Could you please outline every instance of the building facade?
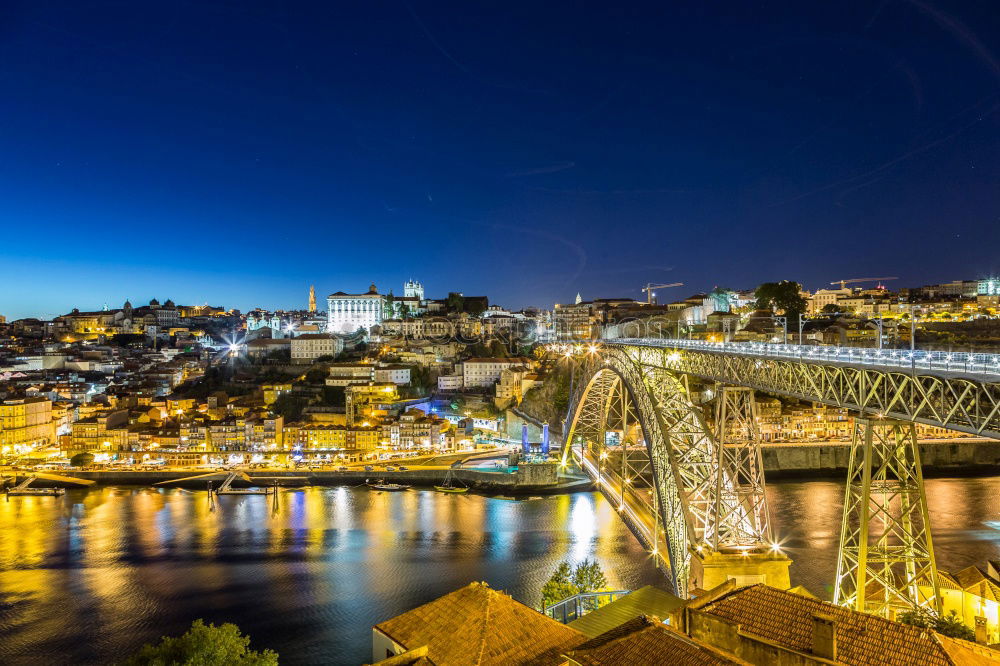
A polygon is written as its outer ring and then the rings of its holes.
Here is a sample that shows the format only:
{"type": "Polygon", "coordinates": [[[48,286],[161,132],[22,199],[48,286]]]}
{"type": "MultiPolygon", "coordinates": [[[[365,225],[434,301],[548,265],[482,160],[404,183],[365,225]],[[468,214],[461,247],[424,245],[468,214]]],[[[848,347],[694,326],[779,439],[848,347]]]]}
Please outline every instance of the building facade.
{"type": "Polygon", "coordinates": [[[53,444],[55,440],[55,432],[52,416],[52,404],[50,400],[40,397],[0,402],[0,453],[6,454],[25,453],[33,449],[53,444]]]}
{"type": "Polygon", "coordinates": [[[499,381],[504,370],[516,367],[530,367],[531,359],[519,357],[511,358],[473,358],[462,363],[463,375],[463,383],[465,388],[482,388],[491,387],[499,381]]]}
{"type": "Polygon", "coordinates": [[[343,341],[339,338],[330,334],[303,334],[291,339],[291,363],[310,363],[323,356],[336,356],[343,351],[343,341]]]}
{"type": "Polygon", "coordinates": [[[423,301],[425,297],[424,294],[424,286],[419,282],[411,279],[406,282],[404,286],[404,296],[408,298],[413,298],[419,301],[423,301]]]}
{"type": "Polygon", "coordinates": [[[347,294],[343,292],[337,292],[328,296],[327,300],[328,308],[328,332],[335,333],[354,333],[360,328],[367,332],[374,326],[382,323],[385,306],[385,297],[377,292],[376,284],[372,284],[367,292],[363,294],[347,294]]]}

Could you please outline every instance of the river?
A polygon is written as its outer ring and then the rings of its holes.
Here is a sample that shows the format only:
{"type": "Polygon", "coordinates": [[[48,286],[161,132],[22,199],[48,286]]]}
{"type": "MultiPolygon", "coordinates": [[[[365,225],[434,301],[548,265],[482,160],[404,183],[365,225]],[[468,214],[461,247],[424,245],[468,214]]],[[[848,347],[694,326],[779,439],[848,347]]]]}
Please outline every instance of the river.
{"type": "MultiPolygon", "coordinates": [[[[212,511],[204,492],[139,488],[97,488],[70,491],[63,497],[16,497],[0,502],[0,664],[110,663],[163,634],[181,634],[196,617],[213,622],[233,621],[253,638],[253,646],[275,648],[284,664],[339,663],[356,664],[370,659],[370,626],[473,581],[484,581],[524,602],[535,603],[541,586],[559,561],[597,557],[614,587],[631,589],[664,580],[609,504],[599,494],[587,492],[518,501],[413,490],[402,493],[375,493],[363,488],[314,488],[282,492],[276,510],[270,497],[222,497],[212,511]]],[[[841,484],[831,481],[780,481],[769,485],[769,499],[776,529],[793,561],[792,580],[825,597],[834,573],[842,496],[841,484]]],[[[1000,556],[1000,477],[926,480],[938,566],[950,571],[1000,556]]]]}

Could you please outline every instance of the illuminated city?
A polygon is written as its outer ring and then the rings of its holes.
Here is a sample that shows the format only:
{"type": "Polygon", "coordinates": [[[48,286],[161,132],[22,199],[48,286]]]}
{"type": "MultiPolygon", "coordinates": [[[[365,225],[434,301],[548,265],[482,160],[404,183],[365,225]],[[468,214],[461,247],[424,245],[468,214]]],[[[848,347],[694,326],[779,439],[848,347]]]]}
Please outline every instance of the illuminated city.
{"type": "Polygon", "coordinates": [[[28,3],[5,15],[5,235],[0,264],[0,664],[171,664],[590,665],[605,664],[1000,664],[1000,227],[996,211],[1000,130],[1000,13],[957,3],[796,4],[536,5],[269,3],[170,4],[28,3]]]}

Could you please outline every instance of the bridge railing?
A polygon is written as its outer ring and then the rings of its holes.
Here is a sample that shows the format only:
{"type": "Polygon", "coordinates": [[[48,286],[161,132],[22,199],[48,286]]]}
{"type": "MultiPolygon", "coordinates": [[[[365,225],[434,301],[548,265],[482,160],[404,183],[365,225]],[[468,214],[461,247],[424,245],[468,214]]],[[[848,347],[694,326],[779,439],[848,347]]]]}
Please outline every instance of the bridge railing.
{"type": "Polygon", "coordinates": [[[600,592],[580,593],[561,600],[549,606],[543,606],[543,613],[553,619],[564,624],[571,622],[589,612],[607,604],[630,593],[630,590],[609,590],[600,592]]]}
{"type": "Polygon", "coordinates": [[[719,342],[664,338],[607,338],[606,342],[665,348],[685,348],[714,352],[773,358],[784,358],[816,362],[831,362],[916,371],[956,372],[983,375],[1000,376],[1000,354],[892,349],[879,349],[837,346],[806,345],[753,342],[719,342]]]}

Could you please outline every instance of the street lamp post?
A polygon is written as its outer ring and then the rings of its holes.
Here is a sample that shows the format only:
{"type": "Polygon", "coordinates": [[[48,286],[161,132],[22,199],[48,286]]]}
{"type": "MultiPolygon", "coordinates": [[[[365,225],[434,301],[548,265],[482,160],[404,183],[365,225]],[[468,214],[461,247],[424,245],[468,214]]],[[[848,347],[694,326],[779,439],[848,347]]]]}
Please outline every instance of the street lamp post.
{"type": "Polygon", "coordinates": [[[787,316],[774,316],[773,319],[781,324],[783,329],[783,335],[782,344],[787,344],[788,327],[787,316]]]}

